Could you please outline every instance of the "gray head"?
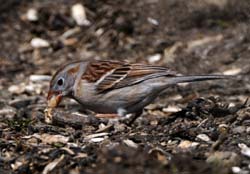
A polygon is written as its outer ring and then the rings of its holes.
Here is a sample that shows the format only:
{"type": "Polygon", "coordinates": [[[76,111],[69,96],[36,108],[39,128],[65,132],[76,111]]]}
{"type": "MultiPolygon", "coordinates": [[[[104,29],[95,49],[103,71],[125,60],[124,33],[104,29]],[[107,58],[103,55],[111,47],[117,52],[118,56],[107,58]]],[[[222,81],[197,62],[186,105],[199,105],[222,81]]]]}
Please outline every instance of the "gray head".
{"type": "Polygon", "coordinates": [[[50,83],[50,86],[47,98],[47,100],[50,100],[52,97],[56,97],[57,103],[58,104],[59,104],[62,98],[66,96],[70,96],[73,90],[73,87],[78,73],[81,67],[81,62],[74,62],[61,67],[53,76],[50,83]]]}

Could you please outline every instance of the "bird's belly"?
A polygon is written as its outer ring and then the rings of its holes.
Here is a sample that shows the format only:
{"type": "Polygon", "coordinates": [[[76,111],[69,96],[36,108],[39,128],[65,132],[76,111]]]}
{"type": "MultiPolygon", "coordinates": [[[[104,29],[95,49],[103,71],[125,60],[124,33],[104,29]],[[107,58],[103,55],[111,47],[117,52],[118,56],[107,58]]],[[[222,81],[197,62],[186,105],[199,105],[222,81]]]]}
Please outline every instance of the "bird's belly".
{"type": "Polygon", "coordinates": [[[152,86],[148,86],[148,83],[144,84],[145,83],[142,83],[135,85],[112,90],[97,94],[94,90],[85,94],[83,90],[81,97],[79,94],[74,97],[83,107],[83,108],[91,110],[97,113],[117,113],[119,108],[127,111],[127,113],[131,113],[136,112],[141,110],[147,105],[153,101],[157,96],[161,89],[156,89],[152,86]]]}

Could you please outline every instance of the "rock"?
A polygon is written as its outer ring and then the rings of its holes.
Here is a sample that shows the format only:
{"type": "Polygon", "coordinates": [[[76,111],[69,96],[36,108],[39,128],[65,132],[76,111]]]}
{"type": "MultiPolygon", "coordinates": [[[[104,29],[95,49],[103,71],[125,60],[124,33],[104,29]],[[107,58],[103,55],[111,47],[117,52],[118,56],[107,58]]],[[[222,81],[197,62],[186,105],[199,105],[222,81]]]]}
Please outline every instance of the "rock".
{"type": "Polygon", "coordinates": [[[184,149],[183,150],[197,147],[199,144],[198,142],[192,142],[187,140],[183,140],[183,142],[182,140],[178,146],[178,148],[184,149]]]}
{"type": "Polygon", "coordinates": [[[8,91],[13,94],[20,94],[24,92],[25,90],[25,85],[26,84],[22,83],[18,85],[13,85],[8,88],[8,91]]]}
{"type": "Polygon", "coordinates": [[[5,119],[13,119],[17,112],[18,111],[14,108],[10,106],[6,105],[4,107],[0,108],[0,119],[4,118],[5,119]]]}
{"type": "Polygon", "coordinates": [[[123,140],[123,142],[128,146],[136,149],[137,147],[138,149],[138,144],[137,144],[131,140],[129,139],[123,140]]]}
{"type": "Polygon", "coordinates": [[[40,38],[33,38],[30,43],[33,48],[45,48],[50,46],[50,44],[47,40],[40,38]]]}
{"type": "Polygon", "coordinates": [[[166,112],[173,113],[181,111],[181,108],[177,106],[168,106],[167,108],[163,108],[163,112],[166,112]]]}
{"type": "Polygon", "coordinates": [[[152,25],[158,26],[159,24],[159,23],[156,19],[149,17],[147,19],[149,23],[154,24],[152,25]]]}
{"type": "Polygon", "coordinates": [[[245,144],[242,143],[238,144],[238,145],[241,150],[241,153],[246,156],[249,157],[250,157],[250,148],[245,144]]]}
{"type": "Polygon", "coordinates": [[[233,68],[228,70],[227,70],[222,73],[225,75],[237,75],[241,73],[242,71],[242,69],[240,68],[233,68]]]}
{"type": "Polygon", "coordinates": [[[33,82],[46,81],[50,81],[51,80],[51,76],[45,75],[30,75],[29,80],[33,82]]]}
{"type": "Polygon", "coordinates": [[[198,137],[197,138],[203,141],[208,142],[212,140],[205,134],[200,134],[196,136],[198,137]]]}
{"type": "Polygon", "coordinates": [[[147,58],[149,63],[154,63],[160,61],[162,57],[161,54],[154,54],[156,55],[152,55],[147,58]]]}
{"type": "Polygon", "coordinates": [[[28,10],[26,14],[27,21],[28,20],[33,22],[38,21],[38,13],[36,9],[32,8],[28,10]]]}
{"type": "Polygon", "coordinates": [[[76,21],[77,25],[82,26],[89,26],[91,24],[89,20],[87,20],[85,9],[83,5],[79,3],[78,3],[74,5],[73,5],[71,9],[71,14],[72,18],[76,21]]]}

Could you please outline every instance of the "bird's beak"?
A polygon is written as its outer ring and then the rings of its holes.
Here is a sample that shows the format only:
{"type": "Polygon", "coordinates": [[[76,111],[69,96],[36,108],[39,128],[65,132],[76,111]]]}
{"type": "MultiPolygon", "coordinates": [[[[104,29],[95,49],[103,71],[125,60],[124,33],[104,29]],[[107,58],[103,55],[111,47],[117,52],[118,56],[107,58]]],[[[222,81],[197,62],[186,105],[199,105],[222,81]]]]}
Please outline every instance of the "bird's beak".
{"type": "Polygon", "coordinates": [[[59,105],[61,101],[63,96],[61,92],[55,91],[50,90],[48,93],[47,100],[48,104],[48,108],[49,107],[53,108],[58,106],[59,105]]]}

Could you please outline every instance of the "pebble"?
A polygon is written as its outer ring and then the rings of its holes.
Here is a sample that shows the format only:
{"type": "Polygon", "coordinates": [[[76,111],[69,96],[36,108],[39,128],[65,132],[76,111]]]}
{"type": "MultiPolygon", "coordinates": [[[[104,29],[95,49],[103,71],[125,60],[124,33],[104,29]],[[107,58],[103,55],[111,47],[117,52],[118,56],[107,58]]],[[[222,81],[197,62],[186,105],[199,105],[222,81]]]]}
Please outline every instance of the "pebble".
{"type": "Polygon", "coordinates": [[[238,147],[241,149],[241,153],[246,156],[249,157],[250,157],[250,149],[246,144],[241,143],[237,145],[239,146],[238,147]]]}
{"type": "Polygon", "coordinates": [[[26,14],[27,20],[32,21],[33,22],[38,21],[38,13],[36,9],[32,8],[28,10],[26,14]]]}
{"type": "Polygon", "coordinates": [[[138,149],[138,144],[137,144],[131,140],[129,139],[123,140],[123,142],[128,146],[136,149],[137,147],[138,149]]]}
{"type": "Polygon", "coordinates": [[[90,139],[90,143],[91,142],[97,143],[102,141],[106,138],[101,137],[97,137],[99,138],[94,138],[90,139]]]}
{"type": "Polygon", "coordinates": [[[13,119],[17,112],[18,111],[14,108],[7,105],[5,106],[1,109],[0,110],[0,118],[13,119]]]}
{"type": "Polygon", "coordinates": [[[246,131],[249,135],[250,131],[250,127],[247,127],[246,130],[246,131]]]}
{"type": "Polygon", "coordinates": [[[233,68],[228,70],[227,70],[222,73],[225,75],[237,75],[241,73],[242,71],[242,69],[240,68],[233,68]]]}
{"type": "Polygon", "coordinates": [[[24,92],[25,90],[25,85],[26,84],[22,83],[19,85],[11,85],[8,89],[9,92],[13,94],[20,94],[24,92]]]}
{"type": "Polygon", "coordinates": [[[157,26],[159,25],[159,23],[156,19],[149,17],[147,19],[149,23],[150,23],[157,26]]]}
{"type": "Polygon", "coordinates": [[[205,134],[200,134],[196,136],[198,137],[197,138],[203,141],[208,142],[212,140],[205,134]]]}
{"type": "Polygon", "coordinates": [[[183,142],[182,140],[178,146],[179,148],[184,149],[194,148],[198,146],[200,144],[198,142],[194,142],[186,140],[183,140],[183,142]]]}
{"type": "Polygon", "coordinates": [[[156,55],[152,55],[147,58],[149,63],[154,63],[160,61],[162,57],[161,54],[154,54],[156,55]]]}
{"type": "Polygon", "coordinates": [[[181,111],[181,108],[177,106],[168,106],[167,108],[163,108],[163,112],[168,112],[173,113],[181,111]]]}
{"type": "Polygon", "coordinates": [[[240,173],[241,170],[240,167],[235,166],[233,167],[232,168],[232,172],[235,173],[240,173]]]}
{"type": "Polygon", "coordinates": [[[51,80],[51,76],[45,75],[31,75],[29,78],[30,81],[35,82],[43,81],[47,81],[51,80]]]}
{"type": "Polygon", "coordinates": [[[50,44],[47,40],[40,38],[33,38],[30,43],[33,48],[45,48],[50,46],[50,44]]]}
{"type": "Polygon", "coordinates": [[[79,3],[78,3],[74,5],[73,5],[71,9],[71,15],[73,19],[74,19],[77,24],[77,25],[82,26],[89,26],[91,24],[89,20],[87,19],[85,9],[83,5],[79,3]]]}

